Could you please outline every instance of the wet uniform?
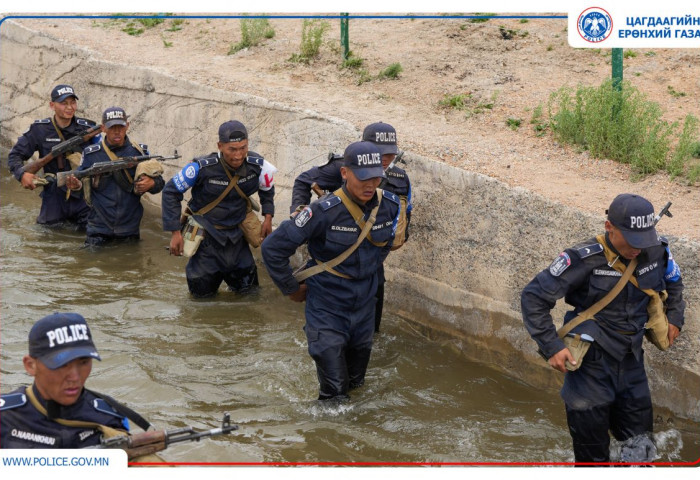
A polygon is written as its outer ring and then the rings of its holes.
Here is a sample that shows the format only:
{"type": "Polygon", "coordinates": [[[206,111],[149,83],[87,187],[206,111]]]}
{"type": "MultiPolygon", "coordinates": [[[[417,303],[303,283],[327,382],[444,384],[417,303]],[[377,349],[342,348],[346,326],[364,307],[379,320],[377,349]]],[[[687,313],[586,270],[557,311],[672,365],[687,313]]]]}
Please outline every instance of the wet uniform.
{"type": "MultiPolygon", "coordinates": [[[[258,285],[257,266],[239,225],[247,215],[247,201],[233,188],[214,208],[204,214],[194,216],[207,232],[196,253],[188,262],[186,272],[189,289],[194,296],[209,296],[215,294],[223,280],[234,291],[243,291],[258,285]]],[[[225,168],[232,177],[239,175],[238,186],[248,198],[258,191],[262,214],[274,215],[274,187],[262,173],[264,160],[259,154],[249,151],[246,161],[234,172],[216,152],[196,159],[187,165],[167,183],[163,191],[162,202],[163,227],[165,231],[180,230],[181,204],[184,192],[191,188],[192,197],[188,204],[189,211],[196,212],[217,199],[230,183],[225,168]]]]}
{"type": "MultiPolygon", "coordinates": [[[[136,167],[130,168],[100,175],[92,182],[91,193],[91,200],[92,206],[88,221],[86,245],[98,245],[113,240],[125,240],[129,239],[138,240],[140,236],[140,224],[143,214],[143,207],[141,203],[141,196],[133,192],[133,183],[136,167]]],[[[83,152],[83,157],[79,170],[85,170],[100,162],[110,162],[110,157],[101,143],[86,148],[83,152]]],[[[147,145],[139,145],[140,150],[133,146],[127,135],[123,147],[109,147],[117,157],[123,157],[148,155],[147,145]]],[[[148,192],[155,195],[163,189],[164,183],[162,176],[153,177],[155,184],[148,192]]]]}
{"type": "MultiPolygon", "coordinates": [[[[391,192],[385,191],[371,231],[372,240],[376,243],[388,242],[383,246],[375,246],[367,237],[350,256],[333,269],[351,278],[344,278],[325,271],[304,280],[307,286],[305,331],[308,343],[308,351],[316,363],[320,387],[319,400],[346,395],[349,389],[362,385],[371,353],[376,292],[378,283],[378,269],[390,251],[399,211],[399,198],[391,192]]],[[[310,257],[307,267],[317,264],[315,260],[327,262],[337,257],[351,247],[360,235],[361,230],[339,197],[330,193],[313,202],[292,219],[284,221],[262,244],[263,261],[273,281],[285,295],[297,292],[299,285],[292,275],[289,259],[302,244],[307,243],[310,257]]],[[[377,204],[377,194],[365,205],[358,205],[367,215],[377,204]]]]}
{"type": "MultiPolygon", "coordinates": [[[[72,192],[66,201],[66,186],[58,187],[54,181],[43,187],[40,194],[42,201],[40,212],[37,218],[37,223],[50,225],[65,221],[76,222],[81,228],[86,226],[89,213],[89,209],[84,200],[82,192],[72,192]]],[[[20,182],[23,172],[24,162],[31,158],[37,151],[40,159],[50,153],[51,149],[63,141],[58,134],[50,118],[45,118],[34,122],[25,133],[20,136],[10,152],[8,158],[8,167],[15,178],[20,182]]],[[[60,130],[65,140],[78,136],[97,124],[93,121],[83,118],[73,117],[69,126],[60,130]]],[[[44,174],[50,174],[54,175],[58,172],[71,170],[70,162],[64,157],[72,152],[68,152],[52,160],[43,167],[44,174]]],[[[99,141],[101,135],[97,135],[75,149],[78,154],[84,148],[99,141]]]]}
{"type": "Polygon", "coordinates": [[[10,393],[2,395],[0,403],[0,448],[20,448],[24,449],[47,448],[84,448],[100,444],[101,432],[97,428],[65,426],[49,419],[32,405],[25,393],[25,388],[32,388],[36,397],[52,418],[92,422],[125,431],[129,431],[129,421],[113,409],[107,402],[90,391],[84,390],[74,405],[64,406],[52,401],[47,402],[42,399],[35,386],[30,387],[22,387],[10,393]]]}
{"type": "MultiPolygon", "coordinates": [[[[315,182],[322,190],[334,191],[341,187],[343,183],[340,167],[344,164],[342,156],[331,155],[328,162],[322,166],[314,167],[302,173],[296,178],[294,183],[290,210],[292,214],[300,205],[309,205],[311,198],[311,187],[315,182]]],[[[406,171],[394,165],[385,172],[386,178],[382,179],[379,188],[392,192],[397,195],[407,197],[407,221],[410,226],[411,210],[412,212],[412,192],[409,178],[406,171]]],[[[381,264],[378,273],[379,282],[376,295],[377,300],[375,314],[375,331],[379,331],[383,311],[385,278],[383,264],[381,264]]],[[[409,229],[407,224],[405,239],[407,240],[409,235],[409,229]]]]}
{"type": "MultiPolygon", "coordinates": [[[[593,320],[585,321],[573,329],[572,333],[586,334],[594,339],[578,371],[567,371],[561,394],[566,406],[567,417],[577,462],[609,462],[609,429],[620,442],[652,431],[653,425],[651,398],[643,360],[642,340],[644,336],[644,325],[648,321],[647,306],[650,297],[629,281],[619,295],[598,313],[593,320]]],[[[565,315],[564,324],[570,321],[608,293],[620,279],[621,273],[609,266],[601,244],[592,239],[584,243],[565,250],[549,267],[538,274],[523,290],[521,300],[525,326],[545,357],[549,358],[565,348],[563,341],[558,337],[550,312],[558,299],[564,297],[567,304],[575,307],[565,315]]],[[[683,327],[685,302],[682,297],[683,285],[679,268],[673,259],[666,240],[662,238],[662,245],[644,249],[638,257],[638,265],[634,274],[641,288],[668,292],[667,313],[669,322],[679,328],[683,327]]],[[[626,265],[630,262],[620,256],[618,260],[626,265]]]]}

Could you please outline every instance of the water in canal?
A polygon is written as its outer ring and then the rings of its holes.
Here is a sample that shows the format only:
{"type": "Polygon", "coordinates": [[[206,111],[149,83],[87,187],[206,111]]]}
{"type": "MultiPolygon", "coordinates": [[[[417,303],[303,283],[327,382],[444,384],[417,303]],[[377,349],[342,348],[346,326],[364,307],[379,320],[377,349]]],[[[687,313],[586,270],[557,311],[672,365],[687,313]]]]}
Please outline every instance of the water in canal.
{"type": "MultiPolygon", "coordinates": [[[[281,296],[259,263],[261,287],[258,293],[242,297],[222,289],[216,299],[195,301],[188,296],[184,271],[185,259],[168,256],[169,235],[161,231],[159,215],[155,208],[147,209],[140,242],[91,252],[80,248],[85,235],[76,232],[47,229],[34,224],[39,205],[38,192],[23,191],[4,167],[0,183],[1,335],[1,384],[3,394],[32,380],[22,368],[28,330],[36,319],[55,311],[77,311],[87,318],[103,360],[94,364],[88,387],[120,399],[162,429],[190,425],[200,429],[216,427],[225,411],[240,428],[231,436],[172,446],[161,454],[170,462],[572,462],[573,458],[562,403],[557,394],[539,391],[477,363],[466,361],[452,342],[427,340],[402,319],[386,314],[374,346],[365,386],[353,392],[349,403],[327,406],[316,401],[317,387],[314,364],[307,353],[303,325],[303,306],[281,296]]],[[[698,460],[700,450],[699,429],[664,423],[655,426],[660,462],[686,462],[698,460]]]]}

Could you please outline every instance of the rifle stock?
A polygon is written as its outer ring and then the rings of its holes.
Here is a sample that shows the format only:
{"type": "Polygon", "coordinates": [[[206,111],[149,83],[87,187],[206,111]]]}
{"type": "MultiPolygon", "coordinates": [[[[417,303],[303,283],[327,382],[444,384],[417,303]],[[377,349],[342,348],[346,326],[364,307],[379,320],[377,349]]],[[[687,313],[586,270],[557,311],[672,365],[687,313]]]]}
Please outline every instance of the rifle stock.
{"type": "Polygon", "coordinates": [[[101,125],[97,125],[80,134],[54,146],[48,154],[41,158],[25,165],[22,170],[23,173],[28,173],[35,174],[51,161],[61,155],[75,148],[101,132],[101,125]]]}
{"type": "Polygon", "coordinates": [[[68,178],[72,175],[79,180],[83,178],[90,177],[133,167],[144,161],[154,159],[160,161],[182,158],[176,151],[175,154],[167,157],[159,155],[150,155],[123,157],[115,161],[108,161],[95,163],[91,167],[84,170],[77,169],[65,172],[58,172],[56,175],[57,186],[61,187],[65,185],[68,178]]]}

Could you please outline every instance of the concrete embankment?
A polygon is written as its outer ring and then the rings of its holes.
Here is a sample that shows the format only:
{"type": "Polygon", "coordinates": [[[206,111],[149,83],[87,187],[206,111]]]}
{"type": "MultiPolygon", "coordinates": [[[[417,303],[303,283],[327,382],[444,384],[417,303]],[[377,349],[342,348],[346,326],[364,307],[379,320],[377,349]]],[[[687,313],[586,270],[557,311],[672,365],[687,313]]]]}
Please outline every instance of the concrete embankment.
{"type": "MultiPolygon", "coordinates": [[[[427,335],[446,335],[471,359],[497,366],[535,387],[555,390],[561,382],[561,375],[551,370],[535,352],[535,345],[523,327],[519,309],[519,291],[540,270],[548,265],[561,249],[601,232],[604,218],[581,213],[519,188],[512,188],[489,177],[465,171],[407,152],[407,167],[414,187],[415,207],[409,243],[387,259],[387,308],[424,328],[427,335]]],[[[98,120],[104,107],[122,105],[131,117],[131,139],[148,144],[151,152],[168,155],[176,148],[184,158],[167,166],[167,179],[191,158],[215,150],[217,125],[231,118],[241,119],[250,129],[251,147],[278,167],[275,222],[286,219],[293,180],[299,172],[322,162],[329,151],[341,152],[348,143],[359,139],[360,131],[346,121],[270,102],[264,99],[206,87],[148,69],[114,64],[97,60],[88,52],[5,20],[0,26],[0,111],[2,144],[9,147],[32,120],[48,116],[47,95],[56,83],[72,83],[80,96],[81,115],[98,120]]],[[[655,403],[686,419],[700,419],[700,327],[698,306],[700,298],[700,243],[682,238],[670,238],[673,252],[683,271],[688,306],[683,334],[671,351],[661,353],[649,344],[646,348],[650,382],[655,403]]],[[[558,304],[554,317],[560,320],[567,306],[558,304]]],[[[160,197],[150,198],[158,205],[160,197]]]]}

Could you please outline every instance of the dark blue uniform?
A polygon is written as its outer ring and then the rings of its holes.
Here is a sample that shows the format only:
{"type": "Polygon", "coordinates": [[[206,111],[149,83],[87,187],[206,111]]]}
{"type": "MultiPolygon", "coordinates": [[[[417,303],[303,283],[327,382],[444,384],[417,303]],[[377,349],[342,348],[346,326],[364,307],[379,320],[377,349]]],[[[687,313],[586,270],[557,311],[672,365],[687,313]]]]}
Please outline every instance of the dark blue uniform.
{"type": "MultiPolygon", "coordinates": [[[[642,344],[644,326],[648,319],[647,306],[650,297],[628,281],[620,294],[596,315],[594,320],[586,321],[573,329],[572,333],[586,334],[595,339],[577,371],[567,372],[561,394],[566,406],[568,424],[573,441],[576,460],[582,462],[605,462],[609,460],[609,430],[620,441],[651,432],[653,425],[651,397],[644,368],[642,344]]],[[[621,274],[608,265],[602,246],[595,238],[562,252],[549,268],[542,271],[522,291],[522,309],[525,326],[545,357],[549,358],[566,347],[558,337],[550,312],[557,300],[563,297],[574,308],[565,315],[564,323],[570,321],[605,295],[619,281],[621,274]]],[[[644,249],[638,257],[638,265],[634,274],[641,288],[668,292],[667,311],[669,322],[679,328],[683,327],[685,303],[682,297],[683,286],[679,268],[673,259],[666,241],[662,238],[662,245],[644,249]]],[[[618,261],[628,264],[628,260],[619,257],[618,261]]]]}
{"type": "MultiPolygon", "coordinates": [[[[72,192],[66,201],[66,187],[57,187],[54,181],[43,187],[41,194],[42,203],[37,223],[50,225],[65,221],[75,222],[82,228],[86,227],[89,209],[84,200],[82,192],[72,192]]],[[[15,179],[21,180],[23,165],[37,151],[39,158],[46,156],[54,146],[62,142],[50,118],[36,120],[18,140],[11,150],[8,157],[8,166],[15,179]]],[[[69,126],[60,130],[65,140],[78,136],[97,124],[93,121],[83,118],[74,117],[69,126]]],[[[70,164],[63,154],[43,167],[44,173],[54,175],[58,172],[71,170],[70,164]]],[[[75,152],[79,153],[90,144],[99,142],[100,135],[97,135],[80,146],[75,152]]]]}
{"type": "MultiPolygon", "coordinates": [[[[0,448],[20,448],[25,449],[48,448],[82,448],[99,445],[101,434],[99,430],[87,427],[72,427],[62,425],[48,418],[34,407],[25,394],[25,386],[10,393],[2,395],[0,403],[0,448]]],[[[92,392],[84,390],[74,405],[63,406],[51,401],[47,402],[42,399],[35,386],[32,386],[35,396],[53,418],[93,422],[113,428],[128,431],[130,426],[127,418],[119,414],[103,399],[97,396],[92,392]]]]}
{"type": "MultiPolygon", "coordinates": [[[[290,210],[292,214],[300,205],[309,205],[311,198],[311,187],[315,182],[322,190],[334,191],[341,187],[343,183],[340,168],[343,164],[343,157],[332,155],[327,163],[321,166],[314,167],[302,173],[296,178],[294,183],[290,210]]],[[[386,178],[382,179],[379,188],[386,190],[407,198],[407,218],[408,224],[406,230],[405,238],[407,241],[409,234],[409,228],[412,208],[412,191],[409,178],[406,171],[394,165],[385,172],[386,178]]],[[[379,331],[383,310],[384,288],[385,280],[383,263],[379,269],[379,282],[376,295],[377,299],[375,313],[375,331],[379,331]]]]}
{"type": "MultiPolygon", "coordinates": [[[[305,332],[307,337],[309,353],[316,362],[320,388],[319,400],[346,395],[349,389],[362,385],[371,353],[375,302],[374,297],[378,283],[378,269],[390,251],[399,212],[399,198],[386,190],[370,234],[375,243],[388,242],[383,246],[376,246],[366,238],[352,254],[334,269],[351,278],[343,278],[324,271],[307,279],[306,318],[305,332]]],[[[276,230],[263,241],[262,248],[263,261],[272,279],[285,296],[295,292],[300,288],[292,274],[289,259],[302,244],[307,243],[311,259],[306,267],[334,259],[352,246],[360,235],[361,230],[339,197],[333,194],[328,194],[307,207],[293,219],[282,222],[276,230]]],[[[365,205],[361,206],[366,216],[377,204],[377,195],[365,205]]]]}
{"type": "MultiPolygon", "coordinates": [[[[233,291],[244,291],[258,284],[257,270],[253,256],[239,226],[247,214],[247,201],[233,188],[218,205],[203,215],[195,215],[195,219],[206,229],[206,235],[195,255],[188,262],[186,272],[189,289],[194,296],[202,297],[215,294],[223,280],[233,291]]],[[[190,211],[196,212],[217,199],[229,184],[229,178],[224,168],[228,169],[231,176],[239,175],[238,185],[245,195],[250,197],[257,192],[260,200],[262,214],[274,215],[274,187],[260,187],[266,183],[261,178],[264,159],[258,154],[250,150],[246,161],[235,171],[228,167],[217,152],[197,159],[188,164],[166,184],[162,196],[163,227],[165,231],[180,230],[181,204],[184,192],[191,188],[192,197],[188,204],[190,211]]]]}
{"type": "MultiPolygon", "coordinates": [[[[137,240],[140,236],[140,224],[143,214],[143,207],[141,203],[141,196],[133,192],[133,183],[136,167],[130,168],[101,175],[92,182],[91,192],[91,202],[92,206],[88,221],[86,245],[98,245],[113,240],[133,239],[137,240]]],[[[101,143],[85,148],[79,170],[85,170],[100,162],[109,162],[110,158],[101,143]]],[[[108,146],[117,157],[148,155],[147,145],[140,145],[142,152],[133,146],[127,135],[123,146],[119,147],[108,146]]],[[[155,184],[148,192],[155,195],[162,190],[165,183],[162,176],[154,177],[155,184]]]]}

